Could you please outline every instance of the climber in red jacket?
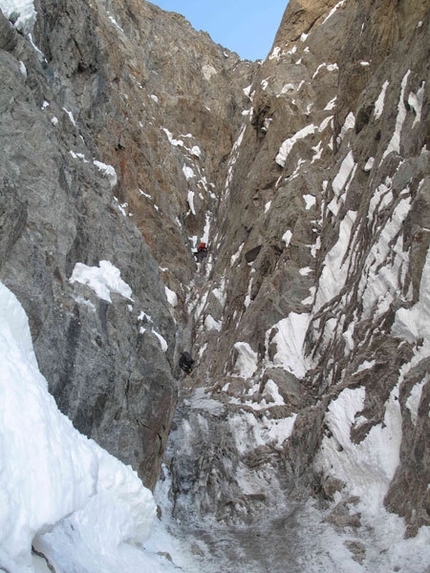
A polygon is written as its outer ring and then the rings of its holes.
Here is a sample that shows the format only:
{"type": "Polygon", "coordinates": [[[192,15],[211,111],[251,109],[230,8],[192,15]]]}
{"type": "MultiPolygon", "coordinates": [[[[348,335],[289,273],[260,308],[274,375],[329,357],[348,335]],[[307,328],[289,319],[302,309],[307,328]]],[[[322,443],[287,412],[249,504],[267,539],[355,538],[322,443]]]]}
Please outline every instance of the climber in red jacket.
{"type": "Polygon", "coordinates": [[[206,244],[203,242],[202,241],[194,254],[198,262],[202,262],[207,255],[208,251],[206,244]]]}

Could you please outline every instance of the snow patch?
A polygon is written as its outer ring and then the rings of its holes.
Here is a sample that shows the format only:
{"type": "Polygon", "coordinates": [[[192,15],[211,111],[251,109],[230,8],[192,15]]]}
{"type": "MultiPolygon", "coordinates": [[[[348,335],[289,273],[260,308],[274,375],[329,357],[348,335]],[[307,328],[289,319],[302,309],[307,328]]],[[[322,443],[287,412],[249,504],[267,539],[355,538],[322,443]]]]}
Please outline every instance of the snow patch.
{"type": "Polygon", "coordinates": [[[110,303],[112,302],[110,294],[115,293],[119,294],[125,298],[132,300],[132,291],[128,284],[123,281],[120,276],[120,270],[114,266],[110,261],[101,260],[98,267],[91,267],[81,263],[76,263],[69,281],[72,285],[77,282],[87,286],[94,291],[97,297],[110,303]]]}
{"type": "Polygon", "coordinates": [[[34,7],[34,0],[0,0],[0,8],[6,18],[12,22],[16,29],[24,34],[28,34],[32,32],[36,20],[37,14],[34,7]]]}
{"type": "Polygon", "coordinates": [[[304,346],[305,338],[310,319],[310,315],[306,313],[299,314],[292,312],[287,318],[283,319],[276,324],[266,333],[266,337],[270,335],[275,329],[277,332],[271,342],[276,345],[277,349],[273,362],[275,366],[280,366],[300,379],[304,377],[306,372],[306,360],[304,356],[304,346]]]}
{"type": "Polygon", "coordinates": [[[292,149],[297,142],[298,141],[307,137],[315,133],[318,129],[314,124],[307,126],[297,132],[291,137],[285,140],[281,146],[275,160],[278,165],[285,168],[286,161],[292,149]]]}
{"type": "Polygon", "coordinates": [[[116,172],[113,166],[105,164],[99,161],[95,160],[94,159],[93,163],[102,174],[103,176],[107,178],[110,184],[111,188],[113,188],[117,185],[117,181],[118,181],[116,172]]]}
{"type": "MultiPolygon", "coordinates": [[[[59,411],[53,398],[48,392],[46,380],[39,371],[32,344],[27,317],[16,297],[0,282],[0,354],[2,367],[0,371],[0,449],[1,455],[0,490],[0,564],[12,572],[34,572],[32,546],[41,547],[57,570],[63,570],[112,572],[123,569],[120,563],[133,550],[131,545],[140,545],[148,536],[156,511],[156,507],[151,492],[144,487],[135,472],[114,458],[95,443],[78,432],[67,418],[59,411]]],[[[139,567],[135,560],[136,569],[127,566],[125,570],[138,572],[139,567]]]]}
{"type": "Polygon", "coordinates": [[[233,377],[234,376],[240,377],[246,379],[250,379],[257,369],[257,353],[253,351],[251,347],[248,343],[244,342],[238,342],[234,344],[234,348],[237,352],[237,358],[235,364],[233,377]]]}

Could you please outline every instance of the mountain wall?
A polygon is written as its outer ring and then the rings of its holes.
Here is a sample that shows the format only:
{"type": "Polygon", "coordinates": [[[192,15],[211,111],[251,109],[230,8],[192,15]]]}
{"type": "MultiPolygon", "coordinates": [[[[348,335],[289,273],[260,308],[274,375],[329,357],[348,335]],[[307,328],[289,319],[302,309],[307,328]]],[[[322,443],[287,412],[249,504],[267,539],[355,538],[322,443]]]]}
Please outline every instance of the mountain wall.
{"type": "Polygon", "coordinates": [[[17,295],[29,316],[38,362],[62,411],[70,417],[77,428],[137,470],[146,485],[155,486],[175,413],[166,459],[175,516],[189,524],[210,516],[231,526],[255,523],[262,511],[289,512],[309,497],[318,500],[335,527],[354,527],[352,551],[358,562],[366,552],[358,530],[367,524],[357,508],[370,492],[387,510],[404,518],[409,537],[429,522],[429,456],[430,345],[429,286],[430,203],[428,66],[429,56],[429,4],[421,1],[290,0],[267,60],[252,64],[214,43],[207,34],[195,31],[183,17],[138,0],[35,1],[37,16],[31,36],[13,26],[17,14],[0,14],[0,96],[2,153],[0,160],[0,279],[17,295]],[[176,365],[180,351],[187,349],[197,358],[193,375],[186,378],[176,365]],[[198,265],[192,253],[199,241],[209,242],[209,257],[198,265]]]}
{"type": "MultiPolygon", "coordinates": [[[[194,31],[182,16],[164,13],[150,3],[132,2],[35,2],[37,17],[31,38],[13,27],[1,13],[2,118],[1,199],[1,280],[15,292],[29,315],[39,364],[62,411],[72,419],[77,428],[139,471],[147,486],[155,485],[177,397],[176,348],[181,339],[183,317],[177,321],[166,293],[185,301],[195,268],[189,236],[204,232],[205,218],[199,204],[214,202],[213,186],[221,165],[226,162],[238,121],[236,110],[244,96],[240,89],[252,72],[252,64],[240,61],[238,56],[213,44],[208,35],[194,31]],[[101,260],[111,265],[106,272],[111,274],[107,296],[100,297],[96,284],[108,281],[100,267],[101,260]],[[69,282],[77,264],[86,266],[81,281],[69,282]],[[118,280],[128,285],[132,295],[124,297],[115,285],[118,280]],[[190,162],[197,164],[190,183],[190,162]],[[191,210],[188,201],[191,192],[196,195],[191,210]]],[[[17,14],[7,14],[13,23],[17,14]]]]}
{"type": "MultiPolygon", "coordinates": [[[[195,323],[195,348],[201,363],[186,388],[172,454],[176,513],[183,518],[191,502],[203,514],[214,511],[219,520],[232,523],[256,520],[264,507],[278,508],[312,492],[323,501],[347,505],[355,494],[365,497],[367,485],[379,483],[381,503],[406,519],[408,536],[429,520],[428,381],[429,332],[427,327],[429,222],[428,81],[428,4],[341,2],[290,2],[271,52],[249,88],[249,113],[233,149],[216,217],[216,232],[212,240],[213,259],[193,312],[195,323]],[[366,486],[355,488],[353,475],[366,486]]],[[[336,513],[330,519],[341,522],[336,513]]]]}

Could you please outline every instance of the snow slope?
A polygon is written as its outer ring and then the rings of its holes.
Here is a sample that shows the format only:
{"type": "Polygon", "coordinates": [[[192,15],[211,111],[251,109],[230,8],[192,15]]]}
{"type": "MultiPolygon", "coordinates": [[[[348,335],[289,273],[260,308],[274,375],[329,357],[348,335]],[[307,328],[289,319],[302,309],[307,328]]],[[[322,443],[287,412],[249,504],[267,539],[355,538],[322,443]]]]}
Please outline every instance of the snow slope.
{"type": "Polygon", "coordinates": [[[135,472],[102,449],[93,441],[81,435],[58,409],[53,398],[48,392],[46,380],[39,371],[33,348],[27,317],[19,302],[10,290],[0,283],[0,483],[0,567],[11,573],[28,573],[47,570],[45,560],[32,552],[32,548],[46,556],[57,571],[71,572],[164,571],[173,570],[173,566],[163,557],[143,551],[142,544],[149,536],[155,514],[156,506],[151,492],[143,486],[135,472]]]}

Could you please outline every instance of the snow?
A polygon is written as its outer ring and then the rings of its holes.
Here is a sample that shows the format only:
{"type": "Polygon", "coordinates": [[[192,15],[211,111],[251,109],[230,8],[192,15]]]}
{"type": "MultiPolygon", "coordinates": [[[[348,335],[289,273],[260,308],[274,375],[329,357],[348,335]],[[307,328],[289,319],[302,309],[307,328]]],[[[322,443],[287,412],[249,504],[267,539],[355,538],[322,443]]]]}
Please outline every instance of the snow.
{"type": "Polygon", "coordinates": [[[363,169],[364,169],[365,172],[367,172],[371,171],[374,165],[375,160],[374,157],[369,157],[363,169]]]}
{"type": "Polygon", "coordinates": [[[384,103],[387,89],[389,85],[389,81],[385,81],[383,85],[382,89],[375,103],[374,114],[375,119],[378,120],[382,114],[384,107],[384,103]]]}
{"type": "Polygon", "coordinates": [[[326,256],[324,262],[324,266],[319,283],[315,303],[314,312],[318,312],[324,304],[333,299],[341,291],[345,284],[348,274],[349,264],[349,259],[345,257],[350,241],[351,234],[357,213],[353,211],[348,211],[340,224],[338,240],[326,256]]]}
{"type": "Polygon", "coordinates": [[[165,289],[166,297],[169,303],[172,307],[176,307],[178,303],[178,299],[177,294],[166,286],[165,285],[165,289]]]}
{"type": "Polygon", "coordinates": [[[257,369],[258,363],[257,357],[257,353],[253,351],[251,347],[248,343],[244,342],[237,342],[234,344],[234,348],[237,352],[237,356],[234,369],[234,375],[242,378],[247,379],[251,378],[257,369]]]}
{"type": "Polygon", "coordinates": [[[196,145],[195,145],[191,148],[190,153],[193,155],[199,158],[201,157],[201,153],[202,153],[200,148],[196,145]]]}
{"type": "Polygon", "coordinates": [[[194,198],[195,194],[192,190],[188,190],[187,198],[190,209],[193,215],[196,215],[196,213],[194,205],[194,198]]]}
{"type": "Polygon", "coordinates": [[[413,123],[413,127],[421,122],[422,110],[425,92],[425,81],[422,81],[421,85],[416,94],[411,92],[408,97],[408,104],[413,110],[416,116],[413,123]]]}
{"type": "Polygon", "coordinates": [[[103,176],[107,178],[110,184],[111,188],[114,188],[117,184],[118,181],[116,172],[113,166],[108,165],[94,159],[93,163],[98,169],[102,174],[103,176]]]}
{"type": "Polygon", "coordinates": [[[155,330],[152,327],[152,332],[156,337],[160,343],[162,351],[165,352],[167,352],[168,348],[168,346],[167,342],[163,336],[155,330]]]}
{"type": "Polygon", "coordinates": [[[163,127],[164,128],[161,128],[165,133],[171,145],[175,147],[180,146],[181,148],[184,144],[182,140],[178,140],[174,138],[173,137],[172,133],[167,129],[163,127]]]}
{"type": "Polygon", "coordinates": [[[339,145],[343,139],[344,139],[347,132],[355,128],[355,117],[354,115],[351,111],[347,116],[343,125],[340,133],[337,139],[339,145]]]}
{"type": "Polygon", "coordinates": [[[297,142],[298,141],[305,138],[310,135],[314,134],[318,129],[315,125],[311,124],[303,128],[297,132],[291,137],[285,140],[281,146],[275,160],[278,165],[285,168],[286,161],[292,149],[297,142]]]}
{"type": "Polygon", "coordinates": [[[266,337],[270,335],[274,329],[278,331],[272,339],[272,344],[276,345],[277,350],[274,357],[273,362],[275,366],[280,366],[300,379],[304,377],[306,373],[306,361],[304,355],[304,343],[307,330],[309,323],[310,315],[306,313],[297,314],[291,311],[287,318],[283,319],[277,323],[266,333],[266,337]]]}
{"type": "Polygon", "coordinates": [[[210,315],[208,315],[205,319],[205,326],[206,330],[210,330],[208,331],[214,330],[218,332],[221,331],[222,325],[221,321],[217,321],[210,315]]]}
{"type": "Polygon", "coordinates": [[[317,69],[314,73],[312,77],[312,79],[316,79],[315,78],[319,73],[322,69],[327,69],[328,72],[338,71],[339,69],[337,64],[331,64],[323,63],[319,65],[317,69]]]}
{"type": "Polygon", "coordinates": [[[333,15],[336,11],[344,5],[346,0],[342,0],[336,4],[330,12],[325,19],[322,24],[325,24],[333,15]]]}
{"type": "Polygon", "coordinates": [[[244,243],[242,243],[239,247],[236,253],[231,256],[230,266],[234,266],[235,264],[239,259],[244,246],[244,243]]]}
{"type": "MultiPolygon", "coordinates": [[[[411,208],[411,199],[408,192],[408,197],[401,200],[394,209],[391,217],[382,229],[378,230],[378,239],[372,246],[367,256],[359,286],[359,293],[362,301],[364,316],[375,319],[387,310],[397,292],[403,290],[404,276],[408,267],[408,252],[403,249],[403,239],[399,232],[411,208]]],[[[416,327],[405,317],[406,323],[401,322],[401,308],[397,315],[398,319],[397,325],[399,329],[399,334],[409,339],[408,330],[416,327]]],[[[376,222],[378,210],[376,210],[374,216],[376,222]]]]}
{"type": "Polygon", "coordinates": [[[73,126],[77,127],[76,126],[76,122],[72,112],[63,107],[63,111],[65,112],[73,126]]]}
{"type": "Polygon", "coordinates": [[[282,447],[283,443],[287,441],[292,433],[294,425],[296,419],[296,415],[286,418],[280,419],[269,419],[263,416],[260,423],[251,412],[242,412],[231,417],[230,423],[236,444],[237,449],[242,456],[249,451],[253,451],[256,447],[268,444],[275,447],[282,447]]]}
{"type": "Polygon", "coordinates": [[[0,376],[0,453],[2,470],[0,474],[0,563],[10,573],[32,573],[46,570],[32,553],[32,547],[43,552],[57,571],[85,571],[89,573],[113,573],[119,570],[135,573],[154,569],[158,557],[143,552],[142,544],[149,536],[156,510],[152,493],[144,487],[134,471],[117,460],[91,440],[81,435],[58,409],[52,396],[48,393],[47,382],[39,371],[33,348],[27,317],[16,297],[0,282],[0,349],[1,365],[0,376]]]}
{"type": "Polygon", "coordinates": [[[212,77],[218,73],[216,69],[211,65],[205,65],[202,67],[202,71],[204,78],[208,81],[210,81],[212,77]]]}
{"type": "Polygon", "coordinates": [[[403,78],[401,86],[401,91],[398,104],[398,111],[396,119],[394,132],[391,140],[386,150],[383,155],[382,160],[388,155],[393,152],[400,154],[400,142],[401,134],[404,122],[407,114],[407,110],[404,102],[406,87],[410,71],[409,69],[403,78]]]}
{"type": "Polygon", "coordinates": [[[6,18],[12,20],[16,29],[25,34],[31,33],[35,24],[37,13],[35,10],[33,0],[0,0],[0,8],[6,18]]]}
{"type": "Polygon", "coordinates": [[[315,196],[308,194],[302,195],[305,202],[305,206],[306,210],[308,210],[312,208],[312,207],[316,205],[316,200],[315,196]]]}
{"type": "Polygon", "coordinates": [[[426,261],[421,275],[419,301],[410,308],[402,308],[397,311],[394,324],[391,331],[394,336],[399,336],[411,342],[413,342],[423,338],[428,351],[430,351],[430,248],[427,252],[426,261]]]}
{"type": "Polygon", "coordinates": [[[336,106],[337,96],[330,100],[324,109],[324,111],[329,111],[333,110],[336,106]]]}
{"type": "Polygon", "coordinates": [[[293,234],[291,230],[287,230],[282,237],[282,241],[286,242],[285,243],[285,246],[288,247],[291,241],[293,234]]]}
{"type": "Polygon", "coordinates": [[[269,57],[269,60],[275,59],[279,59],[281,53],[281,49],[279,46],[275,46],[272,52],[268,57],[269,57]]]}
{"type": "Polygon", "coordinates": [[[329,406],[325,421],[331,433],[330,437],[324,436],[319,456],[316,463],[317,469],[335,476],[347,485],[349,495],[357,495],[370,513],[376,515],[383,509],[383,501],[400,460],[400,449],[402,434],[402,424],[397,387],[393,390],[386,405],[386,411],[383,424],[373,426],[364,440],[357,444],[352,442],[350,436],[350,431],[354,423],[356,415],[364,408],[365,388],[361,387],[356,389],[345,389],[339,395],[329,406]]]}
{"type": "Polygon", "coordinates": [[[97,297],[110,303],[112,302],[110,294],[115,293],[119,294],[125,298],[132,300],[132,291],[128,284],[121,279],[120,272],[110,261],[101,260],[98,267],[91,267],[81,263],[76,263],[75,267],[69,280],[70,284],[79,283],[86,285],[95,292],[97,297]]]}
{"type": "Polygon", "coordinates": [[[421,398],[423,388],[427,384],[430,379],[430,376],[427,374],[421,382],[417,384],[413,387],[409,396],[406,402],[406,406],[410,413],[413,424],[416,425],[418,417],[418,409],[421,398]]]}
{"type": "Polygon", "coordinates": [[[191,179],[195,177],[195,174],[192,168],[188,166],[184,165],[182,169],[183,172],[187,180],[191,179]]]}
{"type": "Polygon", "coordinates": [[[357,166],[354,160],[353,153],[351,150],[343,160],[337,174],[333,180],[332,187],[335,196],[328,206],[329,209],[336,215],[338,213],[342,197],[347,191],[354,177],[357,166]]]}

